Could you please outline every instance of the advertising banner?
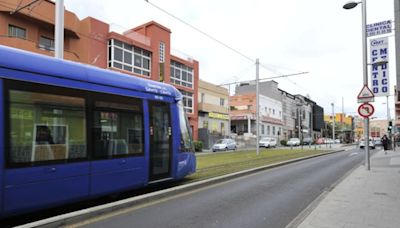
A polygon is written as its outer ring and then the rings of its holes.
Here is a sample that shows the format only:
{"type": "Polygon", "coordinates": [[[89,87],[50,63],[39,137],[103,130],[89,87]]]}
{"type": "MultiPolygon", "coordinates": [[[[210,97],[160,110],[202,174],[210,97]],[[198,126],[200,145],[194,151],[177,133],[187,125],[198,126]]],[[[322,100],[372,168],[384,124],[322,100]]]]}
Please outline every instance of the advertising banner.
{"type": "Polygon", "coordinates": [[[372,39],[370,41],[370,63],[372,67],[371,72],[371,89],[375,96],[375,97],[384,96],[388,96],[390,93],[389,76],[388,57],[389,59],[388,52],[388,40],[387,36],[382,38],[372,39]]]}
{"type": "Polygon", "coordinates": [[[393,22],[389,20],[385,20],[387,21],[382,21],[377,23],[369,24],[367,26],[367,35],[368,37],[385,34],[387,33],[391,33],[392,29],[391,23],[393,22]]]}

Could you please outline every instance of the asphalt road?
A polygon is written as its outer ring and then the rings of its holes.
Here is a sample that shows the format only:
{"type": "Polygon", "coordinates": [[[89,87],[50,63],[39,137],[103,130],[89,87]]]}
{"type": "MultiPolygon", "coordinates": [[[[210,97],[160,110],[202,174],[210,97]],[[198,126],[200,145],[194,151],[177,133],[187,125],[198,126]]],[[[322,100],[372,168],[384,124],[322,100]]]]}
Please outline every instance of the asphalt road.
{"type": "Polygon", "coordinates": [[[329,191],[333,184],[341,178],[350,170],[360,164],[364,158],[364,152],[358,149],[352,150],[319,157],[276,168],[203,188],[151,203],[111,214],[107,214],[75,225],[87,227],[181,227],[230,227],[284,227],[288,224],[304,209],[325,191],[329,191]]]}

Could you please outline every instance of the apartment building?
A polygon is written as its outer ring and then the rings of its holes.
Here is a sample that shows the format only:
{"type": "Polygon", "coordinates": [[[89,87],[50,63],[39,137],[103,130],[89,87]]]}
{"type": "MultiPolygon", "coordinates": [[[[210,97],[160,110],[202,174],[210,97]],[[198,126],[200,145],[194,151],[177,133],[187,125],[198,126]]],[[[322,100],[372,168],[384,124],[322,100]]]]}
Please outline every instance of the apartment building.
{"type": "MultiPolygon", "coordinates": [[[[252,135],[256,135],[256,93],[249,93],[247,94],[243,94],[235,95],[230,97],[230,103],[231,109],[230,113],[231,121],[231,126],[232,132],[241,135],[245,134],[252,135]]],[[[260,136],[265,136],[272,137],[278,139],[281,134],[282,130],[282,106],[281,102],[268,97],[263,95],[259,95],[260,125],[259,123],[260,131],[260,136]]]]}
{"type": "Polygon", "coordinates": [[[217,139],[229,136],[230,135],[229,116],[229,96],[228,89],[214,85],[214,84],[201,80],[199,80],[198,101],[199,121],[199,140],[203,142],[204,148],[209,148],[217,139]]]}
{"type": "MultiPolygon", "coordinates": [[[[292,137],[296,137],[303,138],[308,137],[315,138],[320,137],[323,126],[323,109],[310,99],[308,97],[300,95],[293,95],[285,91],[278,88],[278,83],[274,81],[259,82],[260,90],[260,115],[265,115],[262,101],[267,98],[270,100],[264,104],[270,112],[271,109],[273,116],[275,108],[275,116],[271,117],[276,120],[265,121],[275,125],[270,125],[270,129],[268,132],[268,125],[260,124],[260,133],[265,132],[269,137],[277,136],[281,139],[288,139],[292,137]],[[269,135],[273,132],[273,128],[275,128],[275,134],[269,135]]],[[[236,98],[232,99],[232,104],[237,103],[242,110],[236,110],[235,115],[230,117],[240,120],[247,119],[246,115],[251,116],[251,113],[246,113],[245,109],[246,105],[245,101],[247,102],[248,112],[255,107],[255,97],[246,97],[255,92],[255,82],[237,85],[235,89],[237,95],[243,95],[236,98]]],[[[244,123],[235,127],[236,132],[250,132],[255,130],[245,128],[250,126],[249,123],[244,123]]],[[[272,114],[268,114],[267,117],[270,118],[272,114]]]]}
{"type": "MultiPolygon", "coordinates": [[[[173,85],[183,94],[183,101],[193,133],[193,137],[196,141],[198,137],[198,95],[199,63],[195,59],[171,55],[171,30],[156,22],[152,21],[125,31],[121,34],[110,30],[110,25],[94,18],[88,17],[81,20],[72,12],[65,10],[64,15],[64,59],[70,60],[99,67],[122,72],[136,77],[140,77],[163,82],[173,85]]],[[[45,0],[36,2],[21,10],[17,10],[21,6],[31,4],[32,0],[0,0],[0,44],[54,57],[54,31],[55,5],[53,1],[45,0]]]]}

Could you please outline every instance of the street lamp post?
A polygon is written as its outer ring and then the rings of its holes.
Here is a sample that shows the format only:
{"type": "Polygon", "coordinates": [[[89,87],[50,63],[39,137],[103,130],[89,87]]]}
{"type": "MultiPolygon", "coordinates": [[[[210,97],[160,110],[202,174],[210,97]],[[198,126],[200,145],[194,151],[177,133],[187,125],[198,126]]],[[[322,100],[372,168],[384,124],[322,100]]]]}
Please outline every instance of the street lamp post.
{"type": "MultiPolygon", "coordinates": [[[[355,7],[359,4],[361,3],[362,9],[362,37],[363,69],[363,82],[364,86],[368,86],[367,65],[367,46],[366,25],[366,17],[367,19],[366,10],[366,0],[363,0],[359,2],[354,2],[354,1],[346,3],[343,7],[345,9],[351,9],[355,7]]],[[[370,161],[369,140],[369,119],[368,117],[364,119],[364,126],[365,148],[365,162],[366,170],[370,170],[370,161]]]]}

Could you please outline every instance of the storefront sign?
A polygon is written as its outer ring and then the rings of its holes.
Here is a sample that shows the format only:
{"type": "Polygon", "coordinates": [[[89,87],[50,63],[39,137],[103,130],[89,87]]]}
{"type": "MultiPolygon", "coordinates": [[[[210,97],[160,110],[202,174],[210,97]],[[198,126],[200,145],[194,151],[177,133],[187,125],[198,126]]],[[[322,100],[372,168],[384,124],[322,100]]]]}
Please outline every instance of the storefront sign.
{"type": "Polygon", "coordinates": [[[389,20],[385,21],[379,22],[378,23],[368,24],[367,27],[367,35],[368,37],[372,36],[385,34],[387,33],[391,33],[391,21],[389,20]]]}
{"type": "Polygon", "coordinates": [[[214,113],[210,112],[209,115],[210,118],[221,119],[227,119],[225,120],[229,119],[229,115],[217,113],[214,113]]]}

